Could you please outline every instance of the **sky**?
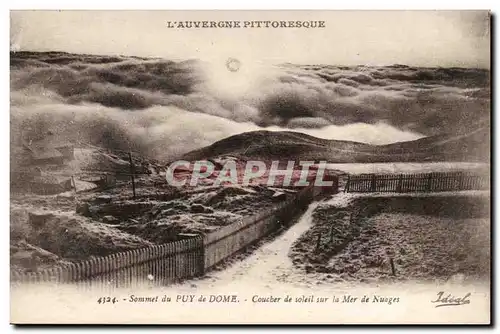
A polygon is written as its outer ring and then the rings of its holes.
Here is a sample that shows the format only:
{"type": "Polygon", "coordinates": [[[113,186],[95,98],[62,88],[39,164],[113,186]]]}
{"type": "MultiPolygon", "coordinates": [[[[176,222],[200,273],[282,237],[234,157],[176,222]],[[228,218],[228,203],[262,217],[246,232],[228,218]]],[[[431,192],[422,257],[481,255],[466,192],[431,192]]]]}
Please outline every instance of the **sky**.
{"type": "Polygon", "coordinates": [[[60,51],[95,54],[119,54],[132,56],[159,57],[175,60],[196,58],[211,61],[218,61],[233,57],[244,63],[282,63],[352,65],[379,65],[402,64],[417,66],[452,66],[489,68],[490,52],[489,13],[484,11],[259,11],[86,11],[11,11],[11,50],[48,51],[60,51]],[[193,21],[198,20],[316,20],[325,21],[325,28],[309,29],[286,28],[236,29],[171,29],[166,26],[168,21],[193,21]]]}

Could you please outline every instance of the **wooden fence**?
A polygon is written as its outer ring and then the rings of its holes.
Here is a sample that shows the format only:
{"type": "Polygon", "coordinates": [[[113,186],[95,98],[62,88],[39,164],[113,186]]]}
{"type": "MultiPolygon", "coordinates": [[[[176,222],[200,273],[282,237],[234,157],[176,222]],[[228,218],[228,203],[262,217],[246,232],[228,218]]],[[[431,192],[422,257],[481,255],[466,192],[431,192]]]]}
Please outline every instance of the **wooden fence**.
{"type": "Polygon", "coordinates": [[[433,192],[448,191],[471,190],[482,190],[489,189],[489,177],[483,176],[468,172],[442,172],[438,173],[410,174],[371,174],[349,175],[343,192],[396,192],[400,193],[409,192],[433,192]]]}
{"type": "Polygon", "coordinates": [[[61,283],[78,283],[85,286],[116,287],[129,287],[149,285],[166,285],[185,279],[203,275],[208,269],[270,233],[289,223],[293,215],[308,205],[317,196],[324,192],[332,193],[331,189],[327,190],[319,187],[310,186],[301,190],[293,197],[258,214],[217,230],[204,236],[196,236],[191,238],[146,248],[127,251],[55,268],[33,272],[19,272],[11,269],[11,282],[28,283],[46,282],[61,283]]]}
{"type": "Polygon", "coordinates": [[[84,285],[95,286],[93,285],[115,287],[149,285],[163,285],[176,282],[181,278],[188,278],[198,276],[203,273],[204,269],[202,265],[203,255],[203,237],[196,237],[146,248],[122,252],[103,257],[99,257],[80,262],[73,263],[63,266],[41,271],[20,273],[16,271],[11,271],[11,281],[25,283],[47,282],[62,283],[73,283],[78,282],[84,285]]]}
{"type": "Polygon", "coordinates": [[[299,192],[296,197],[278,204],[270,210],[266,210],[256,215],[235,224],[230,225],[205,236],[204,241],[205,251],[204,268],[208,269],[235,253],[243,249],[247,246],[259,240],[263,237],[290,223],[293,216],[299,211],[306,207],[312,201],[314,197],[319,195],[323,190],[317,187],[308,187],[299,192]]]}

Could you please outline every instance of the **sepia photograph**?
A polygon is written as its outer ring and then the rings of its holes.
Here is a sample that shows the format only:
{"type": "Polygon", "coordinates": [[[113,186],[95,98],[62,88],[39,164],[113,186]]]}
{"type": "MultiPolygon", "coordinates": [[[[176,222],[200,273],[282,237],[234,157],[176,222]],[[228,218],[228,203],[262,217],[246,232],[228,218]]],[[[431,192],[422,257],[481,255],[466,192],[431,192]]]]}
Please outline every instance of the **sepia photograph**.
{"type": "Polygon", "coordinates": [[[491,324],[491,44],[491,14],[488,10],[369,11],[341,10],[209,11],[139,10],[15,10],[10,11],[10,323],[22,324],[491,324]]]}

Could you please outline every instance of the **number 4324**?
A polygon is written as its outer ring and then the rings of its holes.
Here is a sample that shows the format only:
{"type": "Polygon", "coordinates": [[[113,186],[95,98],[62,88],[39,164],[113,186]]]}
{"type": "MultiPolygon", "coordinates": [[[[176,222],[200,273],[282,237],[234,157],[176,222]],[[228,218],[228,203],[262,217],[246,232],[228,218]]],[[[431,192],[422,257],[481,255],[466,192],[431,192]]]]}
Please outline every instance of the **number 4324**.
{"type": "Polygon", "coordinates": [[[116,297],[112,297],[114,298],[107,296],[109,297],[101,297],[96,301],[100,304],[111,303],[115,304],[114,303],[118,302],[117,298],[116,297]]]}

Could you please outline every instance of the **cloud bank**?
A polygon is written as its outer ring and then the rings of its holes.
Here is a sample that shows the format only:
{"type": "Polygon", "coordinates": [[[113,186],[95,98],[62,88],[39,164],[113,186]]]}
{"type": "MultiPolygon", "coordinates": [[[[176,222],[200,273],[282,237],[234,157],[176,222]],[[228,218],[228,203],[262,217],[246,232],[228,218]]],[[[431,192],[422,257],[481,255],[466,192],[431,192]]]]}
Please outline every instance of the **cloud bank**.
{"type": "Polygon", "coordinates": [[[14,143],[20,137],[41,136],[49,130],[74,142],[89,143],[112,148],[140,150],[157,159],[167,159],[241,132],[266,129],[298,131],[322,138],[349,140],[374,144],[383,144],[416,139],[426,136],[465,128],[472,123],[489,116],[490,101],[489,72],[485,70],[453,68],[417,68],[398,65],[383,67],[355,66],[357,67],[298,65],[267,66],[260,64],[243,63],[240,71],[233,73],[224,68],[224,63],[207,63],[191,60],[176,62],[160,59],[114,56],[77,55],[58,52],[38,53],[18,52],[11,54],[11,131],[14,143]]]}

